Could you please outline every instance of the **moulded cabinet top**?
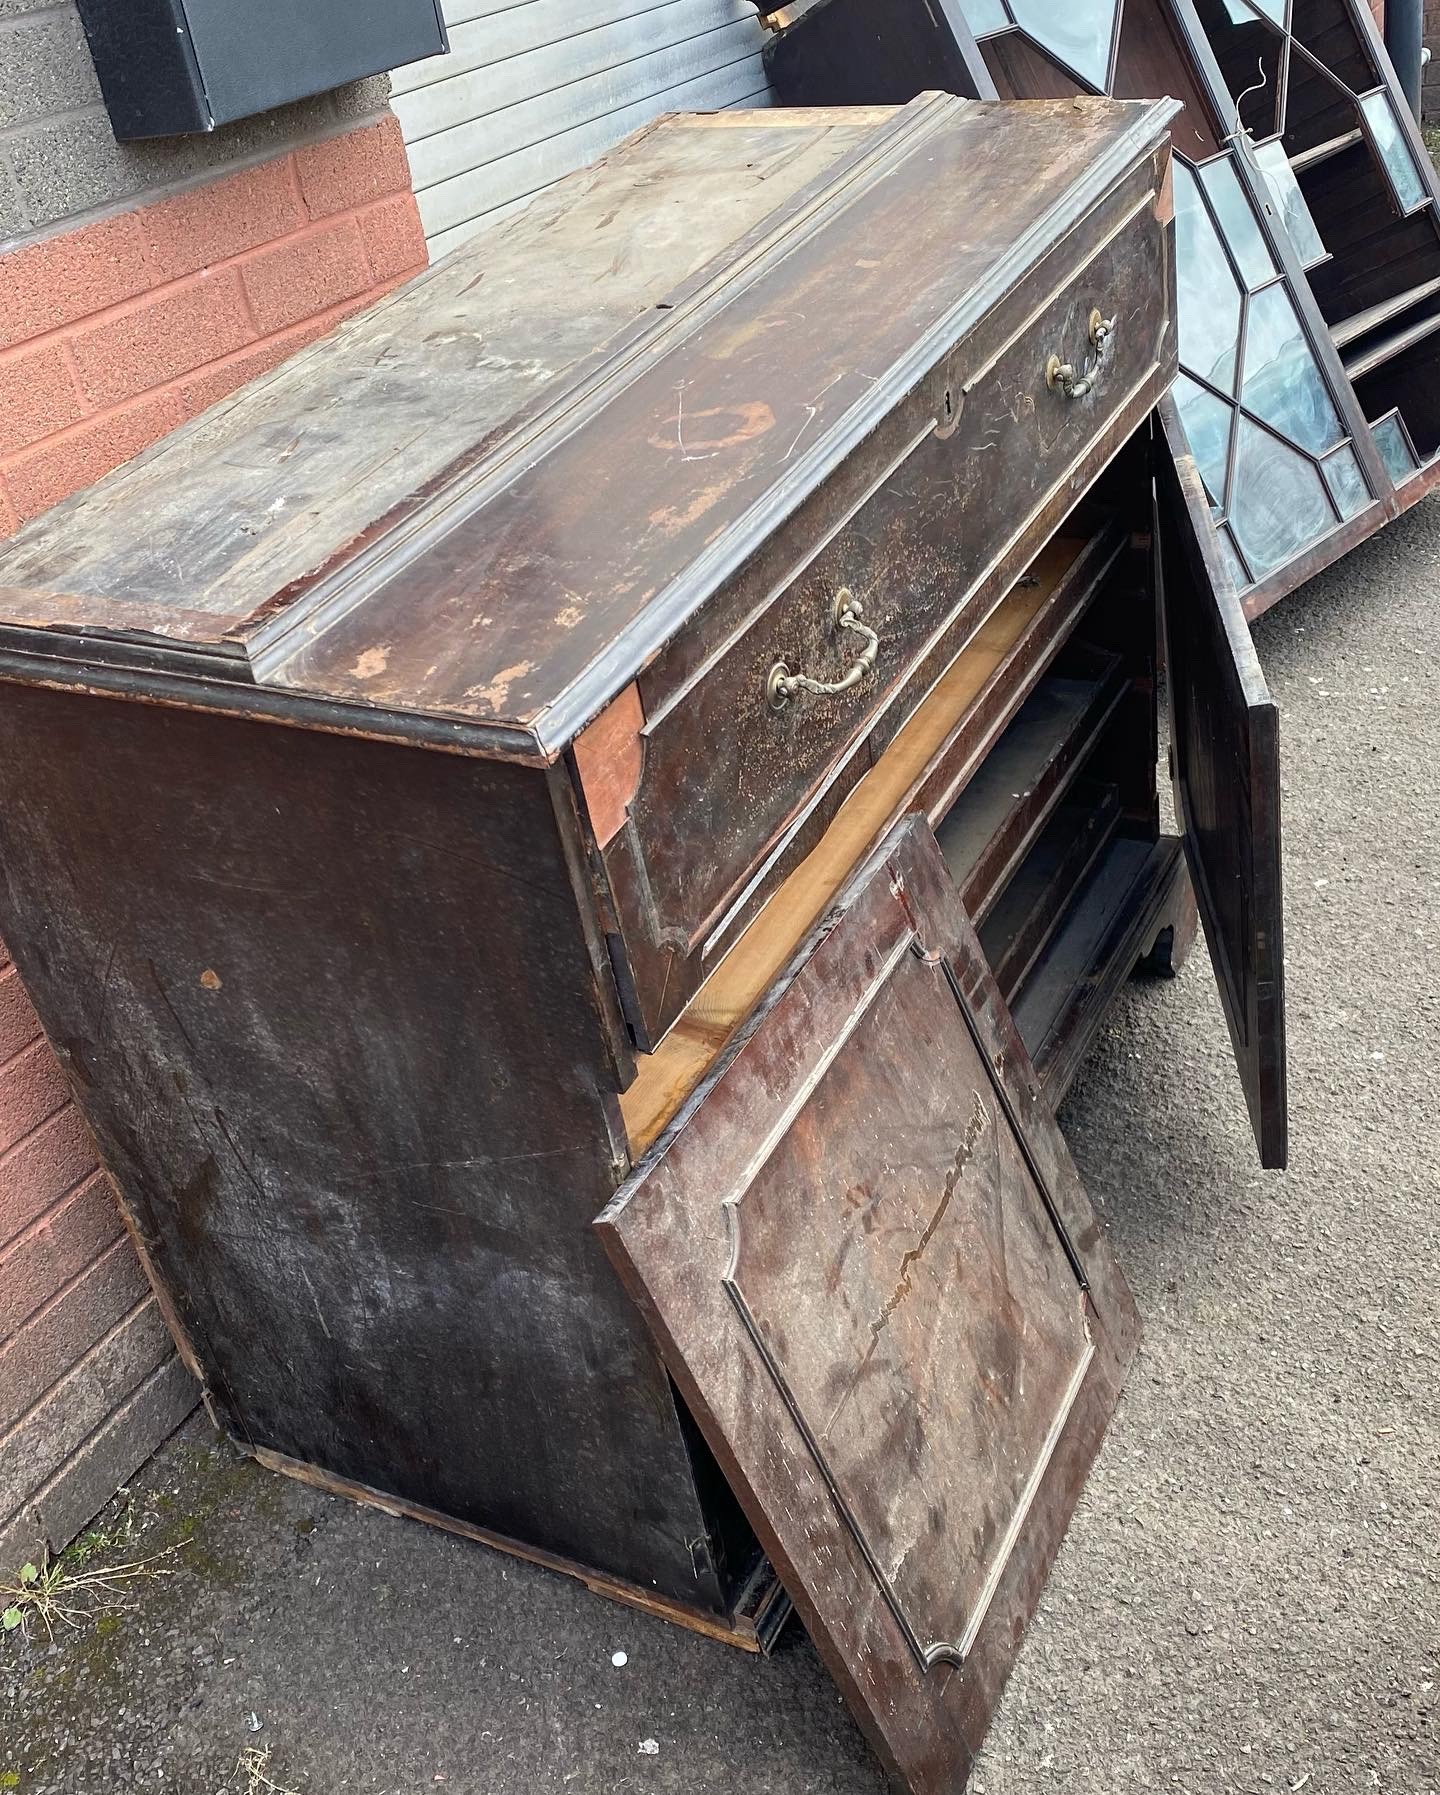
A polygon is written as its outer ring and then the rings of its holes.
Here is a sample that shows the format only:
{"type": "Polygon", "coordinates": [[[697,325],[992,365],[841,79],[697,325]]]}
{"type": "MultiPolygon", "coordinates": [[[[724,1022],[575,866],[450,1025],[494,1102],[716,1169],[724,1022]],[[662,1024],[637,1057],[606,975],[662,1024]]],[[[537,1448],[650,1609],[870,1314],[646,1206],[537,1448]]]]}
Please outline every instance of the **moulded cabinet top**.
{"type": "Polygon", "coordinates": [[[475,751],[551,760],[803,498],[1138,159],[1163,141],[1172,103],[1089,99],[1002,105],[927,95],[902,109],[734,113],[662,120],[325,339],[25,529],[0,552],[0,648],[72,667],[118,662],[140,681],[184,676],[197,701],[245,685],[256,710],[314,701],[389,718],[442,723],[475,751]]]}

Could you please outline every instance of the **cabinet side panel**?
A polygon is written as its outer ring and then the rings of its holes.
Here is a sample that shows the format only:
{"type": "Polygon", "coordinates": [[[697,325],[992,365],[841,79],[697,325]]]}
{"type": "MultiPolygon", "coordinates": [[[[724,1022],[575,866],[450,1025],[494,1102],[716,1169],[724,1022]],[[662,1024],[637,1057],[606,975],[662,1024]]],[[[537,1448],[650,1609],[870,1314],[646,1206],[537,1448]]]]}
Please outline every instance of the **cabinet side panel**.
{"type": "Polygon", "coordinates": [[[116,700],[12,686],[0,690],[0,924],[216,1405],[240,1439],[691,1603],[720,1605],[702,1546],[706,1533],[668,1383],[589,1226],[619,1180],[604,1086],[606,1057],[590,965],[544,774],[454,756],[116,700]]]}

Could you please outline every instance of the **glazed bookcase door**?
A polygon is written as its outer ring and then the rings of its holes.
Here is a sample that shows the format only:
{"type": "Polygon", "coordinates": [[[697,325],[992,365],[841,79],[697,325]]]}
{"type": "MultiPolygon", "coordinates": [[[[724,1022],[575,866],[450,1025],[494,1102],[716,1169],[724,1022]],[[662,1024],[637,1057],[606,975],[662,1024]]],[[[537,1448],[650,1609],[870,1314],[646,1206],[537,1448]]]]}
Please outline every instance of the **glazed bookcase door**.
{"type": "Polygon", "coordinates": [[[1194,519],[1206,515],[1200,474],[1186,447],[1176,407],[1167,400],[1160,411],[1171,453],[1157,455],[1156,541],[1170,692],[1172,774],[1192,881],[1263,1167],[1283,1168],[1287,1155],[1287,1121],[1278,713],[1262,675],[1241,606],[1213,558],[1213,537],[1194,528],[1194,519]]]}
{"type": "MultiPolygon", "coordinates": [[[[904,105],[926,89],[979,98],[995,97],[959,0],[924,0],[924,4],[896,5],[890,0],[822,0],[824,18],[805,21],[803,30],[786,30],[768,40],[765,60],[771,88],[784,105],[904,105]]],[[[786,20],[811,9],[805,4],[778,9],[771,0],[752,0],[763,17],[786,20]]]]}
{"type": "Polygon", "coordinates": [[[833,1674],[888,1770],[916,1795],[954,1795],[963,1785],[1114,1404],[1139,1334],[1135,1311],[928,827],[917,817],[898,825],[597,1224],[608,1251],[652,1325],[671,1371],[833,1674]]]}
{"type": "Polygon", "coordinates": [[[996,90],[1004,97],[1033,98],[1079,91],[1134,95],[1169,91],[1186,104],[1175,127],[1180,417],[1203,484],[1194,526],[1214,539],[1209,560],[1253,616],[1428,490],[1440,475],[1440,196],[1435,173],[1362,0],[1082,0],[1062,8],[1044,0],[961,0],[996,90]]]}

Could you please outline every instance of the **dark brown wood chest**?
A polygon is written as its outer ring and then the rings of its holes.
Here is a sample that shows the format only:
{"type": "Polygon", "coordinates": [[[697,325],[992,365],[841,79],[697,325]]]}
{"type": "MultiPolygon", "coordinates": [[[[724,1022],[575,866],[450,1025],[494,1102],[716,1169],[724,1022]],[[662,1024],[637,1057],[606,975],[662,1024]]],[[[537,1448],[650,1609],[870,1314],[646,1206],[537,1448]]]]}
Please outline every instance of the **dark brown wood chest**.
{"type": "Polygon", "coordinates": [[[217,1420],[265,1462],[500,1545],[738,1643],[764,1646],[793,1598],[887,1765],[921,1792],[956,1786],[981,1735],[1135,1347],[1137,1319],[1052,1117],[1089,1037],[1131,969],[1177,958],[1193,925],[1188,853],[1264,1162],[1284,1160],[1284,1096],[1274,718],[1237,610],[1194,582],[1196,544],[1156,525],[1152,411],[1175,371],[1167,105],[1087,100],[1008,107],[928,96],[905,108],[669,119],[21,535],[0,554],[0,920],[217,1420]],[[1183,842],[1159,831],[1156,672],[1161,611],[1166,614],[1183,842]]]}

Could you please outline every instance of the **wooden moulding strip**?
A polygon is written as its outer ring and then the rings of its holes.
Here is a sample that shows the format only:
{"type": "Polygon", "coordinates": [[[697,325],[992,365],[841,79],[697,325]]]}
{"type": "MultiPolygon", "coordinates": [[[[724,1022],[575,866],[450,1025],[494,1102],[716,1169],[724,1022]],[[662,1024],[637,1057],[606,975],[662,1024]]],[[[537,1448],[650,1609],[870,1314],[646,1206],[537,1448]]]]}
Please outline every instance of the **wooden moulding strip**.
{"type": "Polygon", "coordinates": [[[772,1569],[761,1562],[767,1582],[757,1589],[754,1579],[742,1592],[742,1607],[729,1622],[724,1615],[705,1613],[511,1538],[349,1480],[267,1448],[257,1446],[249,1449],[259,1464],[322,1491],[373,1507],[395,1518],[418,1521],[490,1547],[544,1569],[567,1575],[583,1583],[590,1591],[756,1655],[767,1651],[790,1609],[783,1595],[776,1601],[774,1591],[778,1582],[772,1569]]]}
{"type": "Polygon", "coordinates": [[[926,774],[1059,584],[1086,549],[1089,539],[1063,536],[1052,541],[986,620],[898,732],[872,769],[860,779],[811,853],[779,887],[716,968],[655,1052],[641,1057],[636,1079],[619,1099],[631,1152],[636,1159],[650,1146],[703,1077],[737,1027],[745,1020],[839,891],[848,876],[893,823],[915,804],[926,774]]]}

